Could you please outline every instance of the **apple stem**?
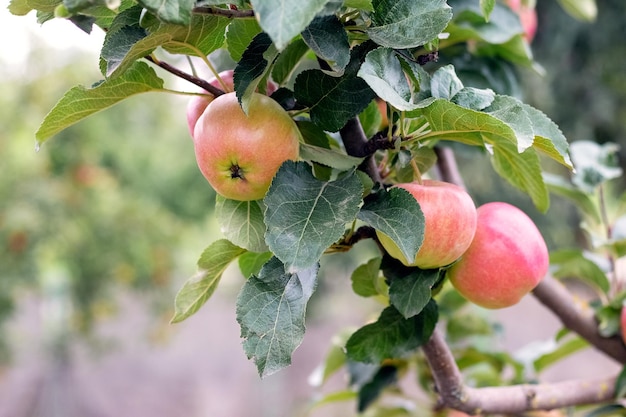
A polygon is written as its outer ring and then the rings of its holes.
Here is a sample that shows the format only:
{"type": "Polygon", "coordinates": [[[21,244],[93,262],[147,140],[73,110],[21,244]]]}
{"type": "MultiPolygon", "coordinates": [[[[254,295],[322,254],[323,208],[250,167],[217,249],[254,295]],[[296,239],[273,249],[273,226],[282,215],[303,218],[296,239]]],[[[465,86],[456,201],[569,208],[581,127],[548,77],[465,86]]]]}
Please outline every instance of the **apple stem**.
{"type": "Polygon", "coordinates": [[[414,172],[414,178],[417,183],[421,185],[423,182],[422,175],[418,166],[414,159],[412,159],[411,162],[411,166],[414,172]]]}

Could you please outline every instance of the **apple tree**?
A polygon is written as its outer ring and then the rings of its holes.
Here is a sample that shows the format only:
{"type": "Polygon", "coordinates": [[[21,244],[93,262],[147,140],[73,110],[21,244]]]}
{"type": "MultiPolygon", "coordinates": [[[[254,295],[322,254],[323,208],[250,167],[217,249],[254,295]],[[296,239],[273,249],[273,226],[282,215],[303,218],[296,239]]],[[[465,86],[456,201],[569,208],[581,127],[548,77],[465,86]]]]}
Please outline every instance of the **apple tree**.
{"type": "MultiPolygon", "coordinates": [[[[235,261],[246,278],[235,304],[245,353],[263,378],[288,366],[304,335],[306,306],[317,288],[322,257],[354,250],[362,240],[373,241],[381,253],[352,271],[352,287],[358,296],[380,300],[380,317],[343,338],[322,365],[323,379],[344,368],[350,376],[351,386],[320,401],[356,400],[359,411],[375,410],[381,415],[407,415],[409,410],[389,409],[377,402],[412,368],[435,411],[451,408],[470,414],[505,414],[596,404],[595,415],[623,410],[618,400],[625,394],[626,374],[546,384],[529,381],[523,364],[505,352],[483,352],[459,342],[465,337],[490,332],[468,309],[468,300],[488,299],[487,307],[504,307],[531,292],[564,323],[553,352],[535,357],[534,372],[576,351],[591,346],[621,364],[626,363],[621,316],[626,291],[615,265],[625,253],[624,204],[611,205],[609,181],[620,176],[613,146],[582,142],[570,143],[546,114],[520,100],[511,86],[517,68],[539,69],[529,46],[537,27],[532,1],[458,0],[309,0],[288,3],[271,0],[241,0],[227,4],[212,0],[120,0],[11,0],[9,10],[19,16],[35,10],[40,22],[62,17],[86,32],[102,30],[106,33],[99,60],[103,80],[70,89],[47,114],[36,133],[37,146],[83,119],[137,94],[159,92],[188,95],[194,104],[189,106],[188,121],[199,167],[220,195],[219,180],[237,191],[216,198],[215,215],[225,237],[206,246],[198,261],[198,272],[185,283],[176,297],[173,323],[192,316],[214,293],[226,268],[235,261]],[[513,207],[505,207],[502,214],[482,214],[471,202],[457,217],[457,204],[450,190],[466,195],[454,152],[468,147],[488,156],[495,173],[526,194],[539,211],[548,211],[551,191],[574,201],[580,209],[591,251],[565,247],[548,255],[545,242],[530,220],[513,207]],[[597,298],[582,307],[558,278],[580,278],[596,291],[597,298]],[[298,150],[284,153],[283,131],[294,133],[298,150]],[[266,169],[277,155],[284,155],[269,176],[258,181],[255,170],[266,169]],[[238,185],[263,181],[261,193],[250,194],[238,185]],[[480,378],[472,366],[487,363],[491,378],[480,378]],[[462,235],[469,235],[459,254],[451,251],[462,235]],[[416,262],[429,249],[428,263],[416,262]],[[217,171],[218,182],[211,182],[210,171],[217,171]]],[[[595,2],[562,1],[563,8],[585,18],[595,13],[595,2]]]]}

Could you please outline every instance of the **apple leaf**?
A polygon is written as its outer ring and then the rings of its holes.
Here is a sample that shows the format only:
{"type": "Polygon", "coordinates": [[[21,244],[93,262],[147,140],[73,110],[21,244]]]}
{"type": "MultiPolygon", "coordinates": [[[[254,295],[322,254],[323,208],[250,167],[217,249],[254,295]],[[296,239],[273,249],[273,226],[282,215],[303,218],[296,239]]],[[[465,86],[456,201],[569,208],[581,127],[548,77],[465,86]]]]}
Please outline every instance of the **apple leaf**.
{"type": "Polygon", "coordinates": [[[378,364],[386,359],[401,358],[412,353],[420,346],[428,341],[438,320],[438,307],[432,299],[419,314],[408,319],[404,318],[393,306],[385,308],[376,322],[366,325],[355,332],[348,340],[346,344],[346,353],[349,359],[360,362],[378,364]]]}
{"type": "Polygon", "coordinates": [[[306,162],[286,161],[279,169],[264,200],[266,207],[265,214],[265,222],[267,226],[266,241],[270,249],[286,266],[289,273],[309,268],[317,263],[326,249],[343,235],[346,224],[355,220],[358,211],[363,189],[361,182],[353,171],[334,181],[326,182],[316,179],[312,174],[311,168],[306,162]]]}
{"type": "Polygon", "coordinates": [[[260,81],[267,73],[271,64],[277,57],[278,53],[267,33],[258,33],[243,54],[241,59],[235,68],[233,81],[237,97],[245,113],[247,113],[250,98],[252,94],[257,88],[260,81]]]}
{"type": "Polygon", "coordinates": [[[269,36],[278,50],[283,50],[290,41],[304,30],[314,18],[325,6],[328,0],[313,0],[292,2],[288,2],[284,0],[251,0],[251,3],[261,27],[269,36]]]}
{"type": "Polygon", "coordinates": [[[419,314],[432,298],[431,289],[439,280],[439,269],[434,269],[426,270],[412,269],[410,274],[400,277],[394,277],[391,281],[389,288],[389,294],[390,302],[404,318],[409,318],[419,314]]]}
{"type": "Polygon", "coordinates": [[[485,20],[485,21],[489,21],[490,15],[492,12],[495,6],[496,2],[495,0],[480,0],[479,3],[481,11],[485,20]]]}
{"type": "Polygon", "coordinates": [[[513,97],[498,95],[489,108],[485,109],[488,114],[504,122],[514,131],[517,143],[517,149],[520,154],[533,145],[534,139],[534,130],[531,120],[521,102],[513,97]]]}
{"type": "Polygon", "coordinates": [[[550,366],[555,364],[575,353],[588,348],[590,345],[588,341],[579,336],[561,342],[555,346],[555,349],[538,357],[532,362],[536,372],[541,372],[550,366]]]}
{"type": "Polygon", "coordinates": [[[138,0],[138,3],[149,11],[156,15],[161,21],[178,25],[188,26],[191,21],[192,15],[192,9],[195,3],[195,0],[138,0]]]}
{"type": "Polygon", "coordinates": [[[357,409],[359,413],[362,413],[380,397],[384,390],[396,384],[398,380],[398,367],[392,364],[386,364],[379,367],[379,368],[372,378],[360,387],[358,394],[357,409]]]}
{"type": "Polygon", "coordinates": [[[302,33],[302,38],[318,57],[328,62],[332,69],[340,73],[346,67],[350,59],[350,46],[347,34],[340,20],[334,15],[316,17],[302,33]]]}
{"type": "Polygon", "coordinates": [[[381,258],[373,258],[366,263],[359,266],[355,269],[351,275],[352,288],[355,293],[363,297],[370,297],[380,295],[381,280],[385,280],[381,276],[380,272],[381,258]]]}
{"type": "Polygon", "coordinates": [[[226,35],[227,47],[229,53],[232,59],[236,62],[239,62],[244,52],[255,36],[261,32],[261,29],[257,21],[253,19],[234,19],[229,23],[226,35]]]}
{"type": "MultiPolygon", "coordinates": [[[[517,132],[522,132],[522,126],[528,126],[519,121],[526,119],[522,116],[529,113],[521,113],[520,119],[516,119],[502,110],[499,105],[492,108],[494,114],[467,109],[444,99],[437,99],[423,109],[413,110],[412,115],[421,115],[428,121],[431,132],[427,137],[437,137],[476,146],[486,147],[492,153],[492,162],[497,172],[512,184],[528,194],[539,209],[545,212],[549,205],[549,197],[546,186],[542,179],[539,157],[534,147],[528,148],[519,154],[517,132]]],[[[522,105],[515,110],[525,110],[522,105]]],[[[529,117],[532,125],[533,118],[531,113],[529,117]]],[[[563,161],[562,157],[557,157],[557,161],[563,161]]]]}
{"type": "Polygon", "coordinates": [[[106,80],[90,88],[79,86],[74,87],[68,91],[45,117],[36,134],[36,139],[40,145],[47,139],[66,128],[91,115],[114,105],[123,100],[136,94],[163,90],[163,80],[158,77],[153,69],[143,62],[135,62],[124,75],[112,80],[106,80]]]}
{"type": "Polygon", "coordinates": [[[225,237],[235,244],[252,252],[264,252],[268,250],[264,240],[265,228],[263,221],[263,209],[261,201],[239,201],[227,199],[218,195],[216,198],[215,215],[221,231],[225,237]]]}
{"type": "Polygon", "coordinates": [[[550,259],[551,271],[554,277],[559,278],[574,278],[579,279],[588,283],[599,289],[608,296],[610,289],[610,283],[604,271],[592,260],[585,256],[585,253],[579,249],[561,249],[563,250],[553,251],[550,254],[550,259]]]}
{"type": "Polygon", "coordinates": [[[522,103],[522,106],[531,120],[535,136],[534,140],[533,147],[557,162],[569,168],[574,167],[569,155],[569,146],[567,140],[557,125],[542,112],[532,106],[522,103]]]}
{"type": "Polygon", "coordinates": [[[286,47],[279,55],[274,64],[272,71],[272,79],[280,85],[284,85],[291,77],[294,71],[300,62],[309,50],[309,48],[302,38],[297,38],[286,47]]]}
{"type": "Polygon", "coordinates": [[[272,253],[268,251],[269,252],[256,253],[258,252],[247,252],[241,255],[238,260],[238,264],[241,272],[244,277],[248,278],[259,273],[263,265],[269,261],[273,257],[272,253]]]}
{"type": "Polygon", "coordinates": [[[347,171],[351,169],[355,168],[361,164],[364,158],[353,157],[337,150],[324,148],[322,147],[310,145],[305,143],[300,143],[300,159],[311,161],[333,168],[343,171],[347,171]]]}
{"type": "Polygon", "coordinates": [[[372,0],[374,11],[371,15],[372,25],[368,28],[367,32],[371,39],[380,45],[396,49],[415,48],[433,40],[445,29],[452,16],[452,11],[445,0],[372,0]]]}
{"type": "Polygon", "coordinates": [[[356,116],[367,107],[368,103],[375,98],[375,94],[363,79],[359,78],[352,74],[346,74],[341,77],[334,77],[319,70],[305,70],[296,79],[294,90],[296,99],[299,103],[309,107],[311,121],[321,128],[331,132],[337,132],[346,124],[348,120],[356,116]]]}
{"type": "Polygon", "coordinates": [[[396,51],[390,48],[386,48],[380,47],[369,52],[359,70],[357,75],[368,83],[370,87],[380,98],[389,103],[398,110],[412,110],[420,107],[421,95],[416,95],[413,91],[417,91],[421,88],[420,81],[428,78],[428,74],[418,66],[413,67],[406,61],[402,62],[396,51]],[[405,74],[403,66],[411,70],[408,79],[405,74]],[[415,82],[417,81],[416,85],[412,86],[408,83],[409,78],[415,82]]]}
{"type": "Polygon", "coordinates": [[[224,271],[232,261],[245,252],[245,250],[234,245],[227,240],[223,239],[214,242],[204,250],[198,261],[198,272],[184,283],[183,287],[179,291],[175,299],[175,313],[170,323],[177,323],[182,321],[189,317],[198,311],[201,306],[211,297],[218,285],[224,271]]]}
{"type": "Polygon", "coordinates": [[[430,86],[432,97],[451,100],[457,93],[463,89],[463,84],[456,74],[453,65],[446,65],[434,72],[431,78],[430,86]]]}
{"type": "Polygon", "coordinates": [[[305,331],[305,315],[307,302],[315,290],[317,282],[318,263],[295,273],[285,272],[285,266],[274,256],[263,267],[258,276],[253,276],[247,280],[237,299],[236,308],[237,321],[240,325],[244,351],[249,359],[253,359],[262,378],[268,376],[291,364],[292,354],[302,341],[305,331]]]}
{"type": "Polygon", "coordinates": [[[619,146],[614,143],[599,144],[588,140],[581,140],[573,143],[571,147],[573,161],[576,171],[572,178],[573,183],[580,189],[589,193],[593,193],[599,185],[609,180],[619,178],[622,174],[622,170],[618,163],[617,154],[619,146]]]}
{"type": "Polygon", "coordinates": [[[419,204],[411,194],[402,188],[392,188],[388,190],[382,189],[367,196],[361,209],[358,214],[357,218],[388,236],[395,242],[404,257],[408,260],[413,260],[421,246],[423,241],[425,223],[423,214],[419,204]],[[407,233],[408,229],[412,232],[407,233]]]}
{"type": "Polygon", "coordinates": [[[576,205],[578,209],[582,211],[587,218],[586,221],[592,221],[596,224],[601,224],[602,221],[599,208],[594,201],[591,195],[577,188],[563,177],[548,173],[544,173],[543,175],[545,183],[550,191],[556,194],[569,199],[576,205]]]}
{"type": "Polygon", "coordinates": [[[137,9],[136,7],[120,13],[115,20],[111,30],[107,33],[100,57],[106,62],[106,76],[112,78],[121,75],[134,61],[148,55],[160,46],[171,53],[197,56],[201,53],[204,57],[223,45],[225,37],[225,30],[229,22],[228,19],[207,15],[194,15],[189,27],[160,22],[154,17],[147,17],[144,26],[148,27],[149,34],[142,28],[138,26],[138,21],[130,22],[137,9]],[[126,23],[130,24],[120,28],[119,26],[126,23]]]}

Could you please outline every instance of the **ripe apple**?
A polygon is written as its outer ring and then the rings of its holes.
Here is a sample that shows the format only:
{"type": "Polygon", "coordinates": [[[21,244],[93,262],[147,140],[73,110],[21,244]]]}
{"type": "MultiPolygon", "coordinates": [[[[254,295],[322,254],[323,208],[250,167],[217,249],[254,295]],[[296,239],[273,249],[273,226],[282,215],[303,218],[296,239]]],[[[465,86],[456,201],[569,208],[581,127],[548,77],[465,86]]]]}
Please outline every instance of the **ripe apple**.
{"type": "Polygon", "coordinates": [[[522,0],[508,0],[507,3],[510,8],[517,14],[524,30],[524,38],[530,43],[533,39],[536,33],[538,24],[536,9],[526,1],[522,0]]]}
{"type": "Polygon", "coordinates": [[[549,265],[549,255],[545,241],[534,223],[523,211],[507,203],[493,202],[478,207],[478,223],[474,238],[470,246],[457,263],[448,270],[448,276],[452,284],[463,297],[480,306],[493,309],[511,306],[519,302],[521,298],[533,289],[547,273],[549,265]]]}
{"type": "Polygon", "coordinates": [[[287,160],[296,160],[299,155],[299,146],[301,135],[295,123],[284,109],[273,99],[258,93],[253,93],[250,102],[248,116],[243,112],[234,92],[219,96],[210,103],[197,121],[194,131],[194,144],[197,163],[202,173],[218,194],[230,199],[245,201],[262,199],[267,191],[276,172],[282,163],[287,160]]]}
{"type": "Polygon", "coordinates": [[[469,246],[474,236],[477,223],[477,217],[476,208],[471,197],[463,188],[450,183],[433,180],[423,180],[422,184],[416,183],[406,183],[395,185],[406,190],[418,201],[424,216],[425,222],[423,243],[414,260],[408,261],[402,254],[399,248],[390,237],[381,232],[377,232],[378,239],[390,255],[408,266],[416,266],[423,269],[434,269],[448,265],[460,257],[469,246]]]}
{"type": "MultiPolygon", "coordinates": [[[[193,96],[188,102],[186,115],[188,127],[190,134],[193,137],[195,125],[198,119],[208,105],[214,98],[211,94],[205,91],[206,95],[193,96]]],[[[216,77],[208,81],[214,87],[224,90],[226,93],[234,91],[234,70],[227,70],[219,73],[220,78],[224,84],[223,86],[216,77]]],[[[268,96],[277,90],[278,85],[269,79],[266,88],[266,93],[268,96]]]]}

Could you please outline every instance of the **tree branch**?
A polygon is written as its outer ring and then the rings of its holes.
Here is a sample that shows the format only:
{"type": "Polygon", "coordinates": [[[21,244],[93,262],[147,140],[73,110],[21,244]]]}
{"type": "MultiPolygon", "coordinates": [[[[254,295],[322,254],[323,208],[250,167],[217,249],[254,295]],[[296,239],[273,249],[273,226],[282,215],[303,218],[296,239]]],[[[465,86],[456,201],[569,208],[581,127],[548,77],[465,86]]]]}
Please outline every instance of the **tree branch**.
{"type": "MultiPolygon", "coordinates": [[[[358,118],[356,117],[349,120],[345,126],[340,131],[340,135],[344,144],[347,153],[352,156],[363,157],[362,152],[368,141],[358,118]]],[[[378,170],[374,157],[370,154],[364,161],[359,168],[370,176],[374,182],[382,183],[382,179],[378,170]]]]}
{"type": "Polygon", "coordinates": [[[626,347],[620,338],[616,336],[607,338],[600,335],[598,329],[598,325],[591,310],[590,309],[584,310],[576,301],[568,290],[559,282],[551,276],[547,275],[533,291],[533,295],[545,306],[555,314],[560,319],[564,326],[580,335],[596,348],[621,364],[626,363],[626,347]]]}
{"type": "Polygon", "coordinates": [[[249,18],[254,17],[254,11],[250,9],[244,10],[223,9],[221,8],[210,6],[201,6],[193,8],[192,12],[198,14],[209,14],[224,17],[231,19],[236,18],[249,18]]]}
{"type": "Polygon", "coordinates": [[[431,338],[423,347],[426,359],[430,366],[441,401],[445,406],[465,412],[472,415],[481,414],[511,414],[534,410],[547,410],[569,406],[607,402],[614,398],[616,377],[602,378],[590,380],[573,380],[549,384],[527,384],[502,387],[471,388],[464,385],[461,374],[441,332],[437,328],[431,338]]]}
{"type": "Polygon", "coordinates": [[[226,93],[219,88],[215,87],[208,82],[192,75],[184,72],[173,66],[165,62],[157,60],[153,57],[148,55],[145,59],[153,63],[163,69],[200,87],[216,97],[217,97],[226,93]]]}

